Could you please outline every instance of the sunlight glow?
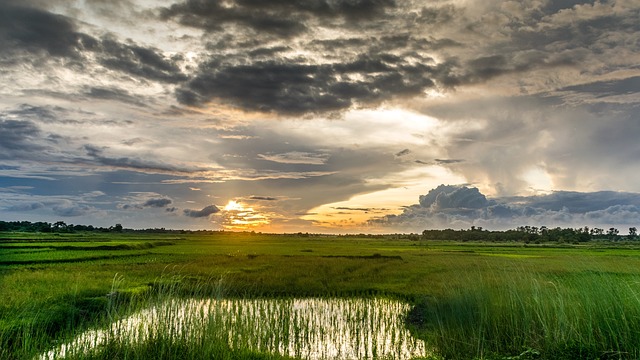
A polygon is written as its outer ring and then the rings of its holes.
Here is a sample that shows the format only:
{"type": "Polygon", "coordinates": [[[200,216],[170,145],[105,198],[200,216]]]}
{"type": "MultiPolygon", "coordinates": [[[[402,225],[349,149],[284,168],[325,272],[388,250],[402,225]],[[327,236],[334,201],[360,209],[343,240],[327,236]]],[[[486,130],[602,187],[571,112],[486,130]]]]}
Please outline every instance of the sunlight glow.
{"type": "Polygon", "coordinates": [[[231,200],[230,200],[226,206],[224,208],[225,211],[240,211],[244,210],[243,206],[239,203],[235,201],[231,200]]]}
{"type": "Polygon", "coordinates": [[[418,203],[420,195],[426,194],[429,190],[441,184],[458,184],[465,183],[466,179],[454,173],[446,167],[438,165],[427,166],[414,168],[376,180],[370,180],[368,184],[377,185],[393,184],[384,189],[357,195],[345,201],[324,204],[310,210],[308,215],[301,216],[303,220],[313,221],[316,226],[321,227],[326,231],[334,229],[350,232],[364,231],[369,232],[376,232],[367,226],[366,221],[382,216],[401,213],[404,206],[418,203]]]}
{"type": "Polygon", "coordinates": [[[270,218],[265,214],[255,210],[251,207],[246,207],[239,202],[232,200],[231,199],[223,209],[222,220],[221,224],[225,229],[232,230],[245,230],[267,225],[271,222],[270,218]]]}
{"type": "Polygon", "coordinates": [[[523,174],[523,179],[529,183],[531,189],[533,189],[538,193],[549,193],[553,188],[553,181],[551,177],[545,169],[541,167],[537,166],[531,168],[523,174]]]}

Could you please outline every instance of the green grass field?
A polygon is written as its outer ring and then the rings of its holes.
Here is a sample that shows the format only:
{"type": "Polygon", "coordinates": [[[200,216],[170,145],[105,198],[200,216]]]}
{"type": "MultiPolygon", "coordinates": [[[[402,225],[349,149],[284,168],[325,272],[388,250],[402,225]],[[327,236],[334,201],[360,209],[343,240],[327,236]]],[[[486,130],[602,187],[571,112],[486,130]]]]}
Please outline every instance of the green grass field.
{"type": "MultiPolygon", "coordinates": [[[[459,359],[640,359],[640,250],[633,246],[615,246],[604,243],[559,246],[543,245],[439,242],[321,236],[270,235],[242,233],[198,234],[26,234],[0,233],[0,358],[15,359],[31,358],[88,327],[107,323],[114,311],[132,312],[170,287],[170,297],[221,296],[236,298],[351,297],[389,297],[405,300],[414,305],[407,318],[407,326],[435,352],[434,358],[459,359]]],[[[268,358],[275,355],[230,348],[224,344],[209,344],[206,351],[192,349],[199,342],[166,344],[167,355],[158,354],[158,343],[162,337],[130,351],[111,344],[115,355],[121,358],[144,358],[153,352],[156,358],[171,358],[170,353],[177,351],[185,358],[268,358]]],[[[89,358],[101,358],[99,353],[89,358]]]]}

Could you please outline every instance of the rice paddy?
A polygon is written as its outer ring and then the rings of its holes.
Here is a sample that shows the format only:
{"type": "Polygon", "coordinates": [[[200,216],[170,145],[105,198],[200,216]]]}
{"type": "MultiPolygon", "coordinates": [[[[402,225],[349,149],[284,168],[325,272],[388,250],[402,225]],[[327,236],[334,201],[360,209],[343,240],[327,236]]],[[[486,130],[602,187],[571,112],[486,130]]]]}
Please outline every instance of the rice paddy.
{"type": "Polygon", "coordinates": [[[6,234],[0,244],[0,359],[17,359],[279,359],[640,359],[640,251],[636,246],[602,242],[567,246],[482,243],[428,242],[386,239],[224,233],[218,234],[135,234],[43,235],[37,239],[6,234]]]}

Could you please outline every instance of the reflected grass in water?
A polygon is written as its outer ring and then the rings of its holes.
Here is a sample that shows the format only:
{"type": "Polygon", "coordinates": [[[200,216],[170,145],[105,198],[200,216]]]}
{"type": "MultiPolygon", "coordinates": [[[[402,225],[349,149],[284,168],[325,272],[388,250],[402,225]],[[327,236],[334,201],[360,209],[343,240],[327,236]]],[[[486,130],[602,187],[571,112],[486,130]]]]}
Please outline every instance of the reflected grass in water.
{"type": "Polygon", "coordinates": [[[91,330],[41,356],[41,359],[54,359],[95,354],[116,343],[133,350],[141,344],[160,342],[191,345],[223,344],[233,350],[255,353],[267,353],[306,359],[407,359],[426,355],[424,341],[413,338],[405,327],[404,317],[411,307],[406,303],[389,299],[359,299],[304,298],[300,299],[240,299],[170,300],[114,322],[106,329],[91,330]]]}

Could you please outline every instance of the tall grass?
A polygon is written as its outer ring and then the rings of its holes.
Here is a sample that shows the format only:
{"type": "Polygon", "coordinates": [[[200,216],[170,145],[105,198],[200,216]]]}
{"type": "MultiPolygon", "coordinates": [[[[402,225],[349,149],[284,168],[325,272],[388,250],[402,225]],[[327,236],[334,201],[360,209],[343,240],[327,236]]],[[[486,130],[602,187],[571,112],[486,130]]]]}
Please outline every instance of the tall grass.
{"type": "Polygon", "coordinates": [[[409,304],[387,298],[281,298],[275,299],[223,298],[222,282],[193,287],[185,294],[184,279],[166,279],[155,285],[158,289],[127,303],[140,311],[119,313],[122,309],[115,306],[110,314],[114,321],[110,325],[85,332],[68,342],[55,347],[38,358],[44,360],[63,359],[111,359],[115,358],[134,359],[214,359],[225,358],[242,359],[269,358],[336,359],[407,359],[425,354],[424,343],[412,337],[404,325],[403,316],[410,308],[409,304]]]}
{"type": "Polygon", "coordinates": [[[468,279],[461,285],[449,287],[446,297],[425,299],[409,313],[409,320],[417,334],[438,354],[447,359],[607,359],[640,359],[640,277],[601,272],[566,273],[553,275],[543,273],[497,271],[468,279]]]}

